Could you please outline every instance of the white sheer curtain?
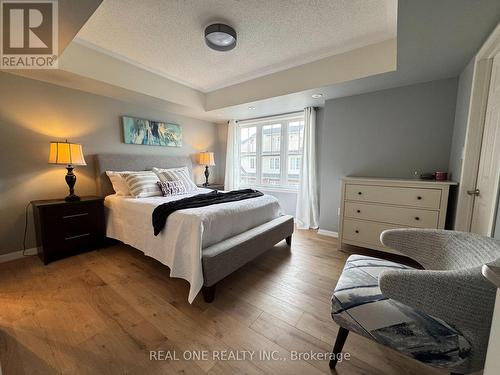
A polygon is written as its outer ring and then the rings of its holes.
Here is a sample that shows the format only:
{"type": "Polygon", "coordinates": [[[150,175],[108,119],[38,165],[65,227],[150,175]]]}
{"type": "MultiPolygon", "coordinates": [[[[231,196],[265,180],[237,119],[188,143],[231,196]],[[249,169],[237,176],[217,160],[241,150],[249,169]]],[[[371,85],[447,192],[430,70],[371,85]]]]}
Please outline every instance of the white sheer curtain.
{"type": "Polygon", "coordinates": [[[300,184],[297,197],[296,214],[296,224],[299,229],[307,229],[311,228],[315,229],[319,227],[319,213],[318,196],[317,177],[316,154],[316,141],[315,137],[316,131],[316,110],[312,107],[308,107],[304,109],[304,131],[302,163],[300,184]]]}
{"type": "Polygon", "coordinates": [[[226,157],[225,180],[225,190],[234,190],[238,188],[239,176],[239,160],[238,153],[239,149],[237,136],[238,126],[235,120],[231,120],[228,124],[227,144],[226,157]]]}

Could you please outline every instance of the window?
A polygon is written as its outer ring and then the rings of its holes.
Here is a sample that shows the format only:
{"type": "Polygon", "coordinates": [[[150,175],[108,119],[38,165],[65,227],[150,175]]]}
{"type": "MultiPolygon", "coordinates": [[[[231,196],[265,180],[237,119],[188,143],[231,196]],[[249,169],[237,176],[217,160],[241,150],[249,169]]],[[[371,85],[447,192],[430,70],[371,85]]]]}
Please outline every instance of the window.
{"type": "Polygon", "coordinates": [[[301,164],[303,144],[304,128],[303,114],[301,113],[288,116],[277,116],[258,121],[243,121],[239,123],[240,187],[271,187],[285,189],[297,189],[300,179],[301,164]]]}
{"type": "Polygon", "coordinates": [[[253,170],[255,170],[256,166],[256,159],[255,157],[251,157],[249,158],[250,164],[249,168],[253,170]]]}
{"type": "Polygon", "coordinates": [[[300,172],[300,167],[301,167],[300,163],[301,159],[300,156],[290,156],[289,159],[289,170],[288,168],[289,173],[296,173],[300,172]]]}
{"type": "Polygon", "coordinates": [[[278,170],[279,172],[280,166],[280,158],[278,157],[272,157],[274,158],[269,158],[269,169],[272,170],[278,170]]]}
{"type": "Polygon", "coordinates": [[[247,186],[254,185],[256,182],[256,127],[247,127],[240,129],[240,143],[240,184],[247,186]]]}

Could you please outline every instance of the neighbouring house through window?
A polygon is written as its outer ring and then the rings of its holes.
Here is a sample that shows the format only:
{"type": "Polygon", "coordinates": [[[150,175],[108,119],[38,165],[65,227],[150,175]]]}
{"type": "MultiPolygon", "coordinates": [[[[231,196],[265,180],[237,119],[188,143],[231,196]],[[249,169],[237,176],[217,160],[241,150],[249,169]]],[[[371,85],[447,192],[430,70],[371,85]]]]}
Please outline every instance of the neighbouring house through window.
{"type": "Polygon", "coordinates": [[[290,190],[297,190],[300,180],[303,144],[304,124],[303,112],[295,114],[271,117],[260,120],[239,121],[237,134],[239,149],[239,187],[267,187],[290,190]]]}

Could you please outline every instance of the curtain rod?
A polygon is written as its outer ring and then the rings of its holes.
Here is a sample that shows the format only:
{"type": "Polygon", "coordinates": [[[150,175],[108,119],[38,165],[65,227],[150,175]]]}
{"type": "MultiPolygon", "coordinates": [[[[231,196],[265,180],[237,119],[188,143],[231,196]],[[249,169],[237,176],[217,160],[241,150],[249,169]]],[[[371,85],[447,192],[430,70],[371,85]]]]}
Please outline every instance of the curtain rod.
{"type": "MultiPolygon", "coordinates": [[[[269,119],[271,119],[275,117],[285,116],[299,114],[304,112],[302,111],[293,111],[295,112],[290,112],[284,113],[268,116],[264,116],[246,119],[236,120],[237,124],[238,122],[255,121],[269,119]]],[[[316,110],[319,108],[317,107],[312,107],[316,110]]]]}

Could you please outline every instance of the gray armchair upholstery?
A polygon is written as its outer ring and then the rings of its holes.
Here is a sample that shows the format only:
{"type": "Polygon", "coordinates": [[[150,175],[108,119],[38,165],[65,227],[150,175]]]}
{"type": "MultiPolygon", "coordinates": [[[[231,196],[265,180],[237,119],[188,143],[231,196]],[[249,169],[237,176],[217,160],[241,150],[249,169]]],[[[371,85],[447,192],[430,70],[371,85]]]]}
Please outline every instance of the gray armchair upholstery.
{"type": "Polygon", "coordinates": [[[396,229],[383,232],[380,239],[384,245],[396,250],[415,260],[423,266],[425,270],[386,270],[379,275],[379,286],[384,296],[395,300],[420,311],[443,320],[462,334],[471,345],[471,353],[464,362],[451,370],[458,373],[469,373],[481,369],[484,365],[496,290],[494,286],[481,275],[482,265],[500,258],[500,241],[470,233],[440,230],[410,229],[396,229]]]}
{"type": "MultiPolygon", "coordinates": [[[[500,259],[500,241],[470,233],[439,230],[413,229],[396,229],[383,232],[380,238],[383,244],[415,260],[423,266],[423,271],[400,264],[366,256],[352,255],[347,261],[332,298],[332,316],[340,328],[333,354],[340,352],[350,330],[433,366],[447,368],[453,373],[465,374],[480,370],[484,365],[496,290],[481,274],[481,265],[500,259]]],[[[330,367],[334,368],[337,361],[331,360],[330,367]]]]}

